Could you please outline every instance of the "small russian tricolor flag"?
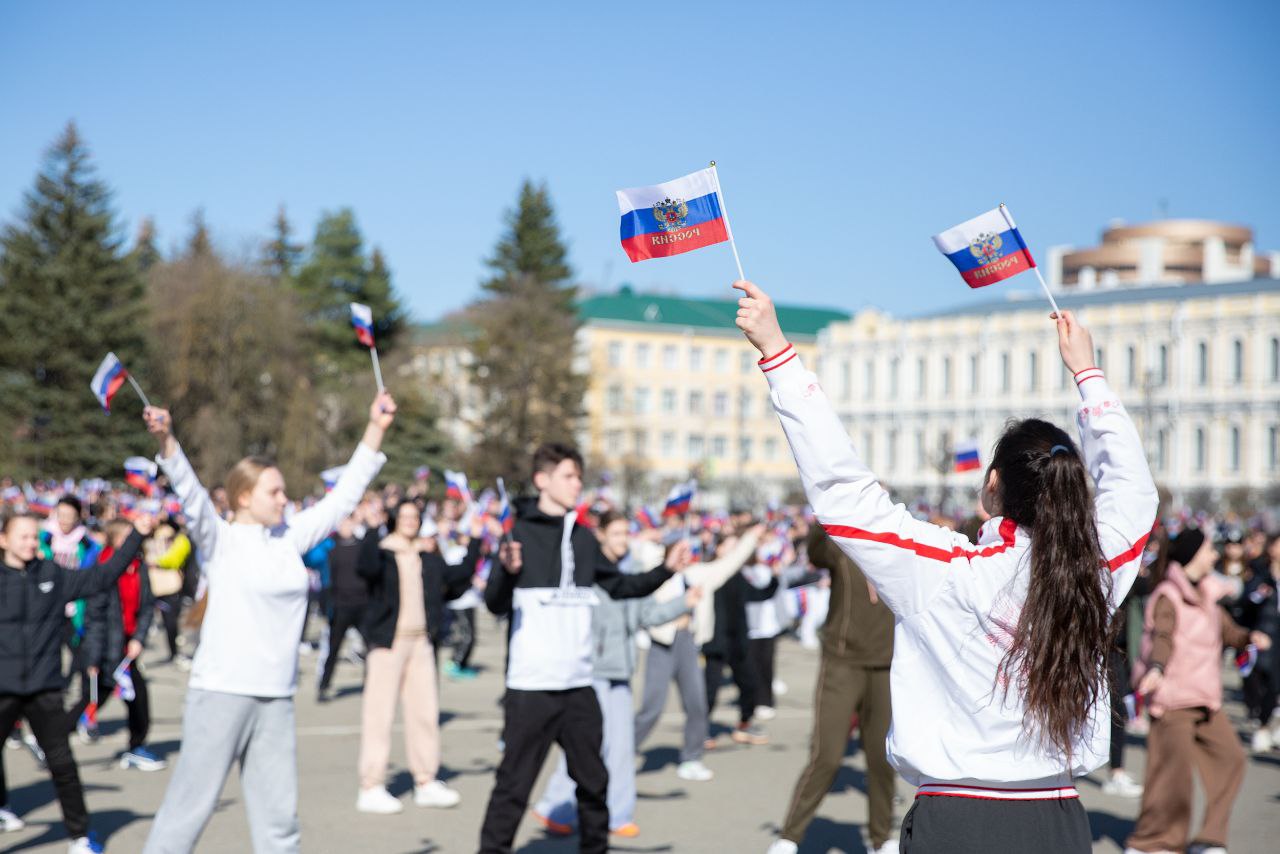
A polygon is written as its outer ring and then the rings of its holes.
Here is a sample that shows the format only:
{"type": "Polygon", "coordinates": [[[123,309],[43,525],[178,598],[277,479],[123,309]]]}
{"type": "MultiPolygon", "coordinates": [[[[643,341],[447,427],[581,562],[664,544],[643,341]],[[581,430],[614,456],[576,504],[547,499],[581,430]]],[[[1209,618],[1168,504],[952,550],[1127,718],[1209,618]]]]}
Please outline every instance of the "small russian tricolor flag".
{"type": "Polygon", "coordinates": [[[616,191],[621,217],[620,235],[623,248],[632,262],[675,255],[730,240],[731,234],[721,201],[719,185],[714,169],[708,168],[655,186],[629,188],[616,191]]]}
{"type": "Polygon", "coordinates": [[[500,524],[504,535],[508,535],[512,532],[514,525],[514,518],[508,494],[505,488],[505,481],[500,477],[497,481],[500,502],[498,514],[498,520],[500,524]]]}
{"type": "Polygon", "coordinates": [[[663,517],[682,515],[689,512],[696,489],[696,482],[691,480],[682,484],[676,484],[669,493],[663,512],[663,517]]]}
{"type": "Polygon", "coordinates": [[[131,457],[124,460],[125,482],[149,497],[152,495],[157,472],[157,464],[153,461],[143,457],[131,457]]]}
{"type": "Polygon", "coordinates": [[[1258,648],[1253,644],[1248,644],[1245,648],[1238,653],[1235,659],[1235,663],[1242,678],[1243,677],[1248,677],[1252,672],[1256,665],[1258,657],[1258,648]]]}
{"type": "Polygon", "coordinates": [[[372,349],[375,345],[372,312],[369,306],[352,302],[350,306],[352,324],[356,332],[359,343],[372,349]]]}
{"type": "Polygon", "coordinates": [[[937,247],[956,267],[967,284],[972,288],[987,286],[1027,271],[1036,266],[1031,254],[1006,207],[1002,205],[934,236],[933,241],[937,247]]]}
{"type": "Polygon", "coordinates": [[[637,519],[643,529],[650,530],[657,529],[660,525],[659,520],[653,510],[646,506],[641,506],[637,512],[637,519]]]}
{"type": "Polygon", "coordinates": [[[956,445],[955,452],[954,471],[961,472],[975,470],[981,468],[981,464],[978,441],[974,440],[967,440],[956,445]]]}
{"type": "Polygon", "coordinates": [[[98,368],[91,383],[91,388],[104,410],[109,413],[112,399],[129,377],[122,364],[114,353],[108,353],[98,368]]]}
{"type": "Polygon", "coordinates": [[[321,472],[320,477],[324,484],[326,493],[332,491],[347,466],[345,464],[340,466],[334,467],[321,472]]]}
{"type": "Polygon", "coordinates": [[[446,487],[446,498],[461,501],[470,505],[472,498],[467,478],[465,473],[446,470],[444,476],[446,487]]]}

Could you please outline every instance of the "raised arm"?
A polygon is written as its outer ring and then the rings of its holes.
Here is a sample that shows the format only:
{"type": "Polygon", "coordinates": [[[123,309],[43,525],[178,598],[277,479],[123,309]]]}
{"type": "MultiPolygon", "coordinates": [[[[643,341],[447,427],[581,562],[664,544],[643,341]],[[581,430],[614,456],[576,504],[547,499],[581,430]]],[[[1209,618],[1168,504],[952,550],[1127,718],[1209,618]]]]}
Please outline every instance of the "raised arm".
{"type": "Polygon", "coordinates": [[[1068,310],[1055,317],[1064,364],[1073,372],[1082,400],[1077,417],[1085,463],[1095,484],[1095,517],[1100,544],[1113,580],[1111,600],[1113,610],[1123,600],[1138,574],[1144,549],[1153,527],[1158,509],[1158,495],[1137,430],[1121,403],[1109,387],[1101,370],[1094,366],[1094,351],[1090,335],[1068,310]]]}
{"type": "Polygon", "coordinates": [[[757,525],[749,530],[723,555],[711,561],[692,565],[686,572],[686,579],[689,584],[701,587],[708,596],[721,587],[750,560],[756,551],[763,531],[763,526],[757,525]]]}
{"type": "Polygon", "coordinates": [[[219,533],[225,522],[219,516],[206,490],[202,485],[172,432],[172,420],[168,410],[150,406],[143,412],[148,431],[159,440],[160,450],[156,459],[182,504],[190,539],[196,546],[206,567],[214,553],[219,533]]]}
{"type": "Polygon", "coordinates": [[[129,565],[137,556],[145,535],[142,531],[150,532],[148,517],[142,514],[134,529],[110,558],[87,569],[79,570],[63,570],[63,589],[66,600],[71,601],[91,596],[110,588],[129,565]]]}
{"type": "Polygon", "coordinates": [[[315,505],[295,515],[289,522],[288,537],[300,553],[307,552],[335,530],[342,519],[354,511],[368,486],[376,476],[387,459],[380,449],[386,430],[394,419],[396,405],[390,394],[384,391],[379,394],[370,407],[370,418],[363,437],[331,492],[315,505]]]}
{"type": "Polygon", "coordinates": [[[678,571],[682,571],[691,562],[691,552],[687,544],[681,543],[670,549],[664,564],[641,574],[623,574],[617,568],[616,564],[609,560],[597,544],[595,551],[595,569],[594,582],[606,591],[612,599],[627,599],[647,596],[655,591],[678,571]]]}
{"type": "Polygon", "coordinates": [[[770,383],[772,399],[795,458],[804,490],[817,518],[841,549],[860,565],[894,613],[903,619],[924,609],[947,580],[950,562],[967,559],[971,544],[961,534],[914,519],[902,504],[895,505],[869,468],[863,463],[814,374],[805,369],[796,351],[781,332],[771,300],[754,283],[739,281],[733,286],[743,291],[736,323],[763,355],[759,365],[770,383]]]}

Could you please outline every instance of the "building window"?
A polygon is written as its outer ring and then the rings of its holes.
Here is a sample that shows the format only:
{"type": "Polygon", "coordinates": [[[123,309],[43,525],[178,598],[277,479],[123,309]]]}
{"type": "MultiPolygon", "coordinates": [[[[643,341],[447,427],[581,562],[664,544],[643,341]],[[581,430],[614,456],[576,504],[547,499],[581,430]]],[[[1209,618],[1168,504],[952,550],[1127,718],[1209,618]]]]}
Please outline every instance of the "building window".
{"type": "Polygon", "coordinates": [[[1126,350],[1126,382],[1129,387],[1136,387],[1137,383],[1136,354],[1136,348],[1132,346],[1128,346],[1126,350]]]}
{"type": "Polygon", "coordinates": [[[885,467],[885,471],[892,471],[896,469],[897,463],[897,454],[898,430],[894,429],[889,431],[887,435],[885,467]]]}
{"type": "Polygon", "coordinates": [[[740,416],[744,419],[752,418],[752,396],[744,389],[739,389],[738,394],[740,412],[740,416]]]}
{"type": "Polygon", "coordinates": [[[677,348],[671,344],[663,347],[663,368],[667,370],[678,370],[678,357],[677,348]]]}
{"type": "Polygon", "coordinates": [[[696,372],[702,370],[703,356],[703,349],[700,347],[692,347],[689,352],[689,364],[690,370],[696,372]]]}
{"type": "Polygon", "coordinates": [[[712,438],[711,449],[711,455],[717,459],[726,459],[728,452],[728,438],[722,435],[717,435],[712,438]]]}
{"type": "Polygon", "coordinates": [[[623,355],[623,346],[621,342],[609,342],[607,349],[608,365],[613,368],[617,368],[622,365],[623,355]]]}
{"type": "Polygon", "coordinates": [[[615,414],[622,412],[624,402],[623,387],[616,385],[612,385],[607,390],[607,400],[606,405],[609,412],[615,414]]]}
{"type": "Polygon", "coordinates": [[[714,367],[716,372],[721,373],[725,373],[729,372],[729,351],[725,348],[716,348],[714,356],[714,367]]]}
{"type": "Polygon", "coordinates": [[[1010,391],[1011,383],[1010,356],[1008,352],[1002,352],[1000,358],[1000,387],[1002,392],[1006,392],[1010,391]]]}
{"type": "Polygon", "coordinates": [[[890,360],[889,371],[889,395],[895,398],[898,394],[899,382],[899,373],[900,359],[895,356],[890,360]]]}
{"type": "Polygon", "coordinates": [[[688,413],[692,415],[700,415],[703,411],[703,407],[704,395],[702,391],[696,390],[689,392],[688,398],[688,413]]]}
{"type": "Polygon", "coordinates": [[[1095,366],[1101,370],[1105,370],[1105,351],[1103,347],[1097,347],[1095,354],[1095,366]]]}
{"type": "Polygon", "coordinates": [[[980,360],[978,354],[972,354],[969,359],[969,389],[970,393],[978,393],[980,386],[979,378],[980,374],[980,360]]]}
{"type": "Polygon", "coordinates": [[[866,361],[864,368],[864,390],[863,397],[866,399],[872,398],[875,393],[875,366],[874,361],[870,359],[866,361]]]}
{"type": "Polygon", "coordinates": [[[675,414],[677,410],[677,393],[675,389],[666,388],[662,392],[662,410],[664,414],[675,414]]]}
{"type": "Polygon", "coordinates": [[[924,358],[917,359],[917,396],[922,398],[926,395],[927,387],[927,364],[924,358]]]}
{"type": "Polygon", "coordinates": [[[705,446],[704,437],[700,434],[690,434],[687,441],[687,455],[689,459],[694,461],[702,459],[705,453],[705,446]]]}
{"type": "Polygon", "coordinates": [[[646,456],[648,452],[647,441],[647,432],[642,430],[637,430],[632,433],[633,443],[633,451],[635,455],[642,458],[646,456]]]}
{"type": "Polygon", "coordinates": [[[1236,426],[1231,426],[1229,434],[1229,452],[1230,470],[1233,472],[1239,472],[1241,468],[1241,433],[1240,428],[1236,426]]]}
{"type": "Polygon", "coordinates": [[[1038,353],[1032,350],[1028,355],[1028,391],[1035,392],[1038,388],[1038,353]]]}
{"type": "Polygon", "coordinates": [[[743,373],[749,373],[755,365],[756,361],[753,357],[751,351],[742,351],[740,354],[740,371],[743,373]]]}
{"type": "Polygon", "coordinates": [[[635,348],[635,364],[638,369],[648,369],[650,358],[650,345],[647,343],[638,343],[635,348]]]}
{"type": "Polygon", "coordinates": [[[661,453],[664,458],[672,458],[676,456],[676,434],[671,431],[664,431],[661,435],[661,453]]]}
{"type": "Polygon", "coordinates": [[[723,417],[729,415],[728,393],[724,391],[715,392],[713,399],[713,414],[718,417],[723,417]]]}
{"type": "Polygon", "coordinates": [[[634,391],[634,411],[638,414],[647,414],[650,410],[650,389],[647,387],[637,387],[634,391]]]}
{"type": "Polygon", "coordinates": [[[1168,345],[1161,344],[1158,349],[1158,358],[1157,375],[1158,383],[1162,386],[1168,382],[1169,372],[1169,350],[1168,345]]]}
{"type": "Polygon", "coordinates": [[[1206,432],[1204,428],[1196,428],[1194,436],[1195,469],[1200,472],[1205,471],[1207,466],[1207,443],[1206,432]]]}
{"type": "Polygon", "coordinates": [[[1232,378],[1234,382],[1239,383],[1243,381],[1244,377],[1244,346],[1243,341],[1239,339],[1234,339],[1232,346],[1232,378]]]}
{"type": "Polygon", "coordinates": [[[952,392],[952,360],[950,356],[944,356],[943,361],[942,373],[943,393],[946,396],[950,396],[952,392]]]}
{"type": "Polygon", "coordinates": [[[1209,374],[1209,352],[1207,342],[1198,342],[1197,349],[1197,380],[1198,384],[1203,386],[1208,384],[1209,374]]]}
{"type": "Polygon", "coordinates": [[[622,453],[623,439],[623,435],[622,431],[616,430],[607,431],[606,438],[606,453],[612,456],[617,456],[622,453]]]}
{"type": "Polygon", "coordinates": [[[924,470],[927,466],[927,455],[925,435],[923,431],[917,431],[915,435],[916,453],[916,465],[917,469],[924,470]]]}
{"type": "Polygon", "coordinates": [[[869,467],[873,467],[874,449],[873,435],[871,431],[863,431],[862,440],[861,455],[864,462],[869,467]]]}
{"type": "Polygon", "coordinates": [[[753,448],[753,442],[752,437],[744,436],[739,438],[739,460],[743,462],[747,462],[751,459],[753,448]]]}
{"type": "Polygon", "coordinates": [[[1280,428],[1274,426],[1269,427],[1268,448],[1268,470],[1275,471],[1280,468],[1280,428]]]}
{"type": "Polygon", "coordinates": [[[1166,429],[1160,429],[1157,433],[1156,441],[1155,468],[1159,471],[1165,471],[1167,464],[1167,449],[1168,435],[1166,429]]]}
{"type": "Polygon", "coordinates": [[[762,411],[765,415],[770,416],[773,414],[773,401],[770,393],[766,392],[762,398],[763,407],[762,411]]]}
{"type": "Polygon", "coordinates": [[[852,394],[851,383],[851,365],[849,361],[845,360],[840,363],[840,392],[839,396],[841,400],[849,400],[852,394]]]}
{"type": "Polygon", "coordinates": [[[773,461],[777,458],[778,446],[777,439],[770,437],[765,440],[764,447],[764,452],[766,460],[773,461]]]}

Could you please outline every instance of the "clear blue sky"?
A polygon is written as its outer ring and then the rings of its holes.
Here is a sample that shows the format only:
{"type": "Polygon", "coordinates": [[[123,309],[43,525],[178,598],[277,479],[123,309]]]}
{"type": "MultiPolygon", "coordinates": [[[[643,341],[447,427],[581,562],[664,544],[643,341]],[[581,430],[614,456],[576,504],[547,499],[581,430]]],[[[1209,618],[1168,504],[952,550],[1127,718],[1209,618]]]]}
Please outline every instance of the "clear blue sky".
{"type": "Polygon", "coordinates": [[[429,320],[472,299],[506,210],[525,176],[549,184],[579,280],[587,286],[624,282],[693,295],[725,294],[735,273],[727,245],[632,265],[620,249],[614,188],[666,181],[717,160],[745,271],[782,300],[906,313],[986,298],[990,293],[970,292],[928,240],[931,234],[1005,201],[1035,252],[1058,243],[1091,244],[1109,219],[1152,219],[1165,203],[1170,215],[1231,220],[1253,226],[1261,249],[1280,249],[1280,3],[1128,2],[1078,3],[674,3],[601,9],[598,3],[261,3],[6,3],[0,11],[0,220],[14,217],[46,147],[69,118],[79,123],[130,233],[142,216],[153,216],[166,247],[186,236],[192,211],[202,206],[221,246],[239,252],[265,233],[280,202],[307,238],[322,210],[352,205],[368,241],[382,247],[415,317],[429,320]]]}

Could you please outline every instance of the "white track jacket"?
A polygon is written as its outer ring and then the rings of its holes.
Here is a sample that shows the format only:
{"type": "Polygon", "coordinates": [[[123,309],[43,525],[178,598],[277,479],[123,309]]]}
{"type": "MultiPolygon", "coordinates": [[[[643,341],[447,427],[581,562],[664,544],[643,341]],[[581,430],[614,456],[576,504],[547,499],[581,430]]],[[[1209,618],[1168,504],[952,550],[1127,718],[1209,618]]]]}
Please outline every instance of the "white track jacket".
{"type": "MultiPolygon", "coordinates": [[[[1029,580],[1031,532],[997,516],[985,523],[975,545],[961,534],[914,519],[901,504],[895,505],[861,459],[816,378],[790,348],[759,363],[770,383],[772,398],[796,460],[805,491],[819,521],[839,545],[860,566],[897,618],[891,674],[893,720],[888,739],[889,758],[906,781],[920,787],[920,794],[1006,799],[1039,799],[1077,796],[1071,780],[1100,766],[1108,758],[1110,699],[1104,690],[1093,709],[1082,741],[1074,746],[1071,768],[1062,754],[1050,753],[1024,729],[1024,707],[1015,689],[996,685],[997,673],[1019,619],[1029,580]]],[[[1075,376],[1082,399],[1077,418],[1085,462],[1096,486],[1094,517],[1112,580],[1111,599],[1113,611],[1132,585],[1157,511],[1157,495],[1136,429],[1096,367],[1075,376]]]]}

